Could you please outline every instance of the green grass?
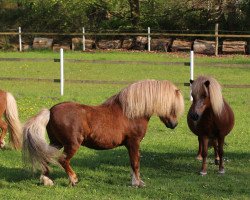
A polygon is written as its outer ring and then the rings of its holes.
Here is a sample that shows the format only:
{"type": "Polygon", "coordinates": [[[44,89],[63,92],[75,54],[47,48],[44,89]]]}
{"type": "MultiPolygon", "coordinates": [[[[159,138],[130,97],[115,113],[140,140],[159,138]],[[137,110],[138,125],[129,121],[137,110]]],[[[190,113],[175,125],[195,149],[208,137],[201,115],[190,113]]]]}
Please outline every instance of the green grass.
{"type": "MultiPolygon", "coordinates": [[[[61,168],[54,166],[51,176],[55,181],[55,187],[45,187],[39,184],[39,173],[33,175],[22,166],[21,152],[6,149],[0,151],[0,199],[112,199],[250,199],[250,139],[249,135],[250,89],[228,88],[223,89],[224,98],[230,103],[235,113],[236,121],[234,129],[226,138],[225,155],[225,164],[226,174],[222,176],[217,174],[217,166],[212,165],[213,151],[209,151],[208,175],[203,177],[198,175],[201,165],[195,158],[198,146],[197,137],[192,134],[186,125],[186,114],[190,105],[189,98],[189,88],[179,85],[185,97],[186,111],[184,115],[180,120],[178,127],[173,130],[167,129],[156,116],[151,119],[146,136],[141,143],[141,175],[146,184],[146,188],[134,188],[130,186],[130,171],[128,154],[124,147],[106,151],[98,151],[85,148],[81,148],[72,160],[72,166],[81,181],[76,187],[69,187],[67,176],[61,168]]],[[[21,121],[24,122],[44,107],[48,108],[59,102],[71,100],[93,105],[100,104],[113,94],[121,90],[126,85],[94,84],[81,84],[65,83],[65,96],[60,97],[59,83],[23,81],[0,81],[1,88],[11,92],[17,100],[21,121]]],[[[189,81],[189,68],[182,66],[162,66],[94,64],[80,64],[65,63],[66,79],[96,80],[117,80],[132,81],[149,78],[162,79],[169,79],[176,83],[183,83],[189,81]]],[[[185,62],[189,61],[189,54],[169,54],[110,52],[82,53],[65,52],[65,58],[111,60],[129,60],[185,62]]],[[[0,62],[1,77],[16,77],[59,78],[59,63],[47,62],[42,63],[26,62],[0,62]]],[[[203,74],[209,74],[214,76],[223,84],[250,84],[250,70],[245,68],[230,68],[200,67],[196,66],[194,75],[203,74]]],[[[217,58],[200,56],[195,58],[195,62],[212,62],[239,63],[250,63],[249,57],[241,56],[217,58]]],[[[26,53],[0,52],[0,57],[18,57],[55,58],[59,53],[45,52],[32,52],[26,53]]]]}

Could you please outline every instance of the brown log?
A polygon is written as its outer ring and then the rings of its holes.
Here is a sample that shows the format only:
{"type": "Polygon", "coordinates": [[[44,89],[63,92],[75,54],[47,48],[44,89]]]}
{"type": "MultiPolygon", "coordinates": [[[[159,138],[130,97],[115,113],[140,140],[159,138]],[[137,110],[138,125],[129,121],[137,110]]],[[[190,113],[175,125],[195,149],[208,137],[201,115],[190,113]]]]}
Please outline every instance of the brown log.
{"type": "Polygon", "coordinates": [[[168,52],[170,50],[170,46],[172,42],[172,39],[170,38],[163,38],[159,39],[151,39],[151,50],[162,51],[168,52]]]}
{"type": "Polygon", "coordinates": [[[245,41],[233,41],[225,40],[224,42],[223,40],[222,52],[226,54],[236,53],[239,54],[246,54],[246,52],[247,42],[245,41]]]}
{"type": "MultiPolygon", "coordinates": [[[[72,50],[81,50],[83,49],[82,38],[72,38],[72,50]]],[[[87,50],[89,49],[93,49],[95,46],[95,41],[90,39],[85,39],[85,49],[87,50]]]]}
{"type": "Polygon", "coordinates": [[[33,44],[33,48],[36,49],[52,49],[52,47],[53,39],[48,38],[44,38],[36,37],[35,39],[34,37],[33,44]]]}
{"type": "Polygon", "coordinates": [[[135,42],[135,49],[138,50],[145,50],[146,48],[146,46],[148,42],[148,38],[146,37],[141,36],[137,36],[135,42]]]}
{"type": "Polygon", "coordinates": [[[66,44],[54,44],[53,47],[53,51],[60,51],[61,48],[65,50],[66,51],[70,50],[70,45],[66,44]]]}
{"type": "Polygon", "coordinates": [[[176,39],[175,41],[174,39],[171,50],[174,52],[179,51],[190,51],[192,46],[192,42],[191,41],[183,40],[176,39]]]}
{"type": "Polygon", "coordinates": [[[0,49],[4,48],[9,45],[10,42],[8,37],[6,36],[0,36],[0,49]]]}
{"type": "Polygon", "coordinates": [[[121,47],[121,41],[119,40],[101,40],[97,43],[97,47],[101,49],[120,49],[121,47]]]}
{"type": "Polygon", "coordinates": [[[210,55],[214,55],[215,53],[215,41],[198,40],[195,40],[194,43],[193,47],[194,53],[205,54],[210,55]]]}
{"type": "Polygon", "coordinates": [[[133,48],[133,39],[131,38],[129,39],[124,39],[122,45],[122,49],[128,49],[126,50],[131,49],[133,48]]]}

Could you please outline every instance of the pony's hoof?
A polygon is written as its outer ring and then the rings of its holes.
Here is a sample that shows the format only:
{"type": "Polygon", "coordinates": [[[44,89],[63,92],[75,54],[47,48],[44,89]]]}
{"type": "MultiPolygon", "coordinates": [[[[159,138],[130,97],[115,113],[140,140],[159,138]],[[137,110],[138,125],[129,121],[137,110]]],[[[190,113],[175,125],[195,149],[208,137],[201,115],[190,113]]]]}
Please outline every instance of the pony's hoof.
{"type": "Polygon", "coordinates": [[[204,176],[207,175],[207,172],[205,172],[201,171],[200,174],[200,175],[204,176]]]}
{"type": "Polygon", "coordinates": [[[0,141],[0,148],[4,148],[5,146],[5,141],[3,140],[4,141],[0,141]]]}
{"type": "Polygon", "coordinates": [[[145,187],[146,185],[141,179],[140,182],[139,187],[145,187]]]}
{"type": "Polygon", "coordinates": [[[78,178],[73,178],[75,179],[70,179],[69,185],[72,186],[76,186],[78,182],[78,178]]]}
{"type": "Polygon", "coordinates": [[[42,184],[45,186],[53,186],[54,184],[54,182],[49,178],[47,176],[41,175],[40,178],[41,185],[42,184]]]}
{"type": "Polygon", "coordinates": [[[214,163],[216,164],[214,165],[219,165],[219,160],[217,159],[215,159],[214,163]]]}
{"type": "Polygon", "coordinates": [[[141,180],[139,181],[133,182],[132,185],[134,187],[144,187],[147,185],[141,180]]]}
{"type": "Polygon", "coordinates": [[[224,173],[225,175],[225,171],[226,170],[222,169],[218,171],[218,173],[223,175],[224,173]]]}
{"type": "Polygon", "coordinates": [[[70,181],[69,186],[75,187],[73,186],[76,186],[78,182],[71,182],[70,181]]]}

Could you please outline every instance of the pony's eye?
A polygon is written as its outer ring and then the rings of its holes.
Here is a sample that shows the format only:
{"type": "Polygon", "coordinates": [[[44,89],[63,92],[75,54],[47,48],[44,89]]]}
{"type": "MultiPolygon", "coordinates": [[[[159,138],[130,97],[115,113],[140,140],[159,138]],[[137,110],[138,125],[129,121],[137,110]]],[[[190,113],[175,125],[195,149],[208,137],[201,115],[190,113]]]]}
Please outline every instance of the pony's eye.
{"type": "Polygon", "coordinates": [[[201,98],[205,99],[207,96],[206,95],[202,95],[201,98]]]}

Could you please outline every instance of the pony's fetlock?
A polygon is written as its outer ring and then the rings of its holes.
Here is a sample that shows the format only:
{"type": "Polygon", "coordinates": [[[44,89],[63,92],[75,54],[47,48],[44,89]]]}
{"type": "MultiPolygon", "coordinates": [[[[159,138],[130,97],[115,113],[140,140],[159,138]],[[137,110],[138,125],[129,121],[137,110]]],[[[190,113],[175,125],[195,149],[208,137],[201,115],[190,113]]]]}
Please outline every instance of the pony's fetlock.
{"type": "Polygon", "coordinates": [[[216,164],[214,165],[219,165],[220,160],[219,159],[215,159],[214,163],[216,164]]]}
{"type": "Polygon", "coordinates": [[[200,161],[202,161],[202,159],[203,159],[201,155],[197,155],[196,159],[200,161]]]}

